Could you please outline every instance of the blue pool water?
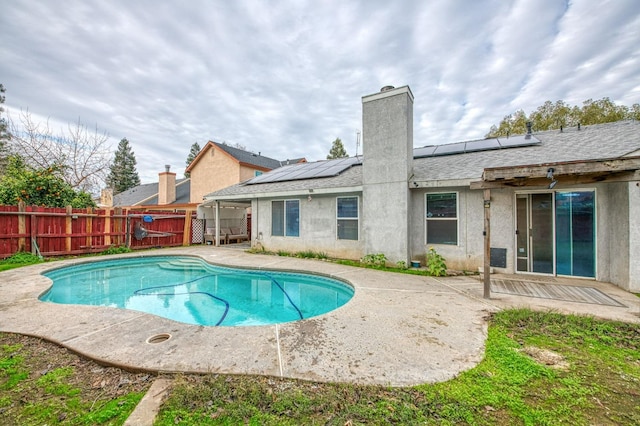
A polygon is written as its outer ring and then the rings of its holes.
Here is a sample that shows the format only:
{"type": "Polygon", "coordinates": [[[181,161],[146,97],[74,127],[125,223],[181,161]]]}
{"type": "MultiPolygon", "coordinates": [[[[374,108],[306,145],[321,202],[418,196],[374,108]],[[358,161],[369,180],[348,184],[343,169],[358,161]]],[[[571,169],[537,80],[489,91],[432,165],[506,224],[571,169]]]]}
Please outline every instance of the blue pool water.
{"type": "Polygon", "coordinates": [[[260,325],[294,321],[320,315],[340,307],[350,300],[354,292],[352,287],[337,280],[308,274],[220,267],[211,265],[198,258],[183,256],[153,256],[100,261],[56,269],[43,274],[53,281],[52,287],[39,298],[43,301],[58,303],[116,307],[140,311],[191,324],[210,326],[237,326],[260,325]]]}

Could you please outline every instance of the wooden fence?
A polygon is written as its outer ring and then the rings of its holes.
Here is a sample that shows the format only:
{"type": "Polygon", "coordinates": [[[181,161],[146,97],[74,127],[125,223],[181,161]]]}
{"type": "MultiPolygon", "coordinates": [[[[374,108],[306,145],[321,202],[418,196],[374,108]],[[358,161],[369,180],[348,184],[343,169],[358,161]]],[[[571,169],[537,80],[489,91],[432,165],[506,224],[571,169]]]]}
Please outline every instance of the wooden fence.
{"type": "Polygon", "coordinates": [[[93,209],[51,208],[21,205],[17,206],[0,206],[0,258],[6,258],[19,251],[25,251],[46,256],[74,255],[103,251],[114,246],[126,246],[133,249],[155,247],[191,245],[191,224],[195,214],[190,210],[180,212],[170,211],[145,211],[116,208],[108,209],[93,209]]]}

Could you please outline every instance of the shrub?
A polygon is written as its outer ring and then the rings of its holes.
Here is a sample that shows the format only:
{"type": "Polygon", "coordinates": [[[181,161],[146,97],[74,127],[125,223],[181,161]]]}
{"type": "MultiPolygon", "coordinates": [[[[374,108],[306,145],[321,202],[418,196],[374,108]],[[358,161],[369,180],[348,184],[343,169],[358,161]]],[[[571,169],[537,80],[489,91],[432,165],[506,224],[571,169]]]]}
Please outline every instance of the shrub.
{"type": "Polygon", "coordinates": [[[105,255],[128,253],[132,252],[132,249],[128,247],[124,246],[113,246],[100,253],[100,254],[105,255]]]}
{"type": "Polygon", "coordinates": [[[385,255],[381,253],[377,253],[379,254],[370,254],[366,255],[361,259],[361,263],[370,266],[378,267],[382,267],[386,266],[387,259],[385,255]]]}
{"type": "Polygon", "coordinates": [[[3,263],[8,264],[21,264],[25,265],[39,263],[43,261],[41,258],[36,255],[30,253],[24,252],[17,252],[10,257],[4,260],[3,263]]]}
{"type": "Polygon", "coordinates": [[[447,270],[445,259],[439,254],[436,251],[432,246],[426,254],[426,267],[429,275],[434,276],[446,276],[447,270]]]}

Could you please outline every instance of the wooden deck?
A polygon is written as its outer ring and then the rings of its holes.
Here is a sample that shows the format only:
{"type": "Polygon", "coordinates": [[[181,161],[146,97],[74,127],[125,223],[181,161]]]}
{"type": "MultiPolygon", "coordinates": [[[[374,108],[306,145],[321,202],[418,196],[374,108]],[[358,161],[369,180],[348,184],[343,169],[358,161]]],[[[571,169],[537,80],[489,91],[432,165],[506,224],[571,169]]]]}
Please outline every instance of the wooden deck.
{"type": "Polygon", "coordinates": [[[491,279],[491,292],[524,296],[567,301],[574,302],[596,304],[623,307],[627,307],[596,288],[584,286],[562,285],[537,282],[526,280],[504,279],[491,279]]]}

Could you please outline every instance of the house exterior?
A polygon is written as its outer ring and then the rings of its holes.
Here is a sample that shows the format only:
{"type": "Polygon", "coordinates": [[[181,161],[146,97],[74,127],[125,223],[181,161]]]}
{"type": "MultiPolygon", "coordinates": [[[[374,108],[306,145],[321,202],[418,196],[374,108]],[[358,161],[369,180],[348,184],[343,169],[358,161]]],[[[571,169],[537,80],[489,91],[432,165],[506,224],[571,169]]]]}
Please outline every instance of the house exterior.
{"type": "Polygon", "coordinates": [[[190,203],[201,203],[205,194],[245,181],[286,164],[290,164],[307,161],[303,158],[281,161],[233,147],[225,144],[209,141],[200,151],[185,171],[190,174],[191,185],[190,203]]]}
{"type": "Polygon", "coordinates": [[[164,172],[159,173],[158,181],[153,183],[142,184],[117,194],[113,195],[111,190],[102,190],[100,205],[107,207],[156,207],[161,206],[173,209],[188,208],[193,209],[199,204],[195,203],[190,203],[190,193],[191,179],[176,179],[176,174],[170,171],[170,166],[166,164],[164,172]]]}
{"type": "Polygon", "coordinates": [[[356,259],[368,254],[384,253],[390,262],[423,260],[427,250],[432,247],[445,257],[449,269],[476,270],[488,260],[496,272],[570,276],[611,282],[629,291],[640,292],[640,122],[628,121],[527,134],[508,138],[487,139],[413,148],[413,94],[408,86],[397,88],[385,87],[380,92],[363,97],[363,156],[288,166],[206,195],[199,209],[220,209],[228,205],[252,210],[251,244],[273,250],[324,252],[331,256],[356,259]]]}

